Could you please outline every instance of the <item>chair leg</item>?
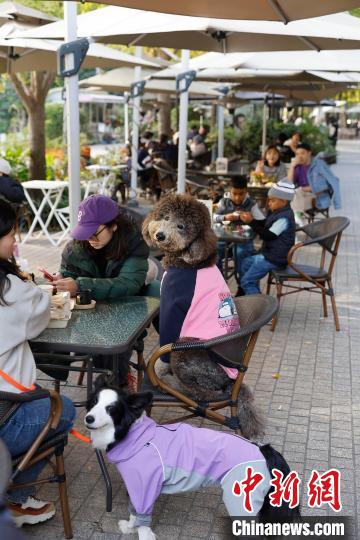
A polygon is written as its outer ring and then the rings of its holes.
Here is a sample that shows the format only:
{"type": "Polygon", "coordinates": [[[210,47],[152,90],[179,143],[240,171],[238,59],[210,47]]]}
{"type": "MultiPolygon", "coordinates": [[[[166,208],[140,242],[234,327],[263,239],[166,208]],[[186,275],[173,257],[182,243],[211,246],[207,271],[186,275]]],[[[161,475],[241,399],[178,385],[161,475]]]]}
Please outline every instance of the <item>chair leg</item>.
{"type": "Polygon", "coordinates": [[[137,389],[138,393],[140,391],[144,375],[145,365],[143,354],[144,353],[138,351],[137,354],[137,363],[139,370],[138,368],[137,375],[137,389]]]}
{"type": "MultiPolygon", "coordinates": [[[[78,386],[82,386],[85,373],[84,371],[79,373],[77,384],[78,386]]],[[[86,365],[86,363],[84,360],[82,363],[82,369],[85,369],[86,365]]]]}
{"type": "MultiPolygon", "coordinates": [[[[334,319],[336,331],[340,331],[340,326],[338,314],[337,309],[334,291],[333,293],[330,298],[331,298],[331,301],[334,319]]],[[[332,282],[333,281],[329,280],[328,281],[329,288],[333,290],[332,282]]]]}
{"type": "Polygon", "coordinates": [[[58,483],[61,508],[64,528],[65,538],[69,539],[73,538],[73,534],[71,522],[69,504],[67,491],[67,487],[64,462],[63,449],[55,454],[56,462],[56,466],[57,474],[60,478],[58,483]]]}
{"type": "Polygon", "coordinates": [[[270,294],[271,286],[271,278],[269,274],[267,282],[266,295],[269,295],[270,294]]]}
{"type": "Polygon", "coordinates": [[[328,315],[327,304],[326,293],[325,291],[322,291],[322,298],[323,308],[323,312],[325,319],[328,315]]]}
{"type": "Polygon", "coordinates": [[[106,490],[106,511],[111,513],[112,509],[112,486],[110,477],[105,463],[103,455],[100,450],[95,450],[96,454],[100,467],[105,482],[106,490]]]}
{"type": "MultiPolygon", "coordinates": [[[[282,283],[277,282],[276,284],[277,292],[277,297],[279,303],[282,295],[282,283]]],[[[273,317],[271,327],[271,331],[274,331],[276,327],[278,318],[278,314],[277,314],[273,317]]]]}

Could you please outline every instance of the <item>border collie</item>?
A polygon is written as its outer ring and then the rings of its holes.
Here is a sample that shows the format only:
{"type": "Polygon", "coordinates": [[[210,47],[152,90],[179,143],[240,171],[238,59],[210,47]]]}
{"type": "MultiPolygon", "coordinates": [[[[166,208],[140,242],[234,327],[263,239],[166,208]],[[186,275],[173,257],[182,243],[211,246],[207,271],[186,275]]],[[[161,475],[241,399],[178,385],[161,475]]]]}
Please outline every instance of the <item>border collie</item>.
{"type": "Polygon", "coordinates": [[[271,506],[269,497],[272,491],[270,471],[275,468],[281,471],[285,478],[290,471],[284,457],[269,445],[260,447],[239,436],[196,427],[183,423],[159,425],[145,414],[152,401],[151,392],[129,394],[107,383],[106,378],[100,376],[95,383],[95,389],[88,402],[84,425],[90,430],[93,447],[106,451],[109,461],[115,464],[125,483],[130,500],[130,520],[119,520],[119,529],[124,534],[138,532],[139,540],[152,540],[156,538],[151,529],[151,514],[157,498],[161,493],[169,494],[195,490],[212,485],[219,485],[223,491],[223,501],[230,516],[257,516],[262,522],[289,521],[300,515],[297,507],[291,510],[285,501],[280,508],[271,506]],[[251,494],[252,509],[249,513],[245,508],[245,498],[241,484],[250,468],[253,475],[260,473],[262,480],[251,494]]]}

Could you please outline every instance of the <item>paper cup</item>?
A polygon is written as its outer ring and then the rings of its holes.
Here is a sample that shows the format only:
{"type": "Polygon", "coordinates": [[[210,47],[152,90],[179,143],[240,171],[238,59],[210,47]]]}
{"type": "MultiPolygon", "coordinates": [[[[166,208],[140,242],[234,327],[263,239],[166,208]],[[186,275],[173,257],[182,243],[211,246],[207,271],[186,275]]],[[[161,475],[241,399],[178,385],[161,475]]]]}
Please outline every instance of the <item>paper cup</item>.
{"type": "Polygon", "coordinates": [[[43,284],[39,285],[39,287],[43,292],[47,293],[50,297],[51,298],[53,294],[53,285],[49,284],[43,284]]]}

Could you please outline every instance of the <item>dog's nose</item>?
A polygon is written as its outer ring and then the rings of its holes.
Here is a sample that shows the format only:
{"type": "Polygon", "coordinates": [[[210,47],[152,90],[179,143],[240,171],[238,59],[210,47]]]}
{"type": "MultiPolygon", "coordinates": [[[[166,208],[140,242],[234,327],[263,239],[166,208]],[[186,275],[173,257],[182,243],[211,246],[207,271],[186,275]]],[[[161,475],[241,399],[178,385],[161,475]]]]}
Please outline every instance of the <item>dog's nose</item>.
{"type": "Polygon", "coordinates": [[[160,232],[156,233],[156,238],[158,241],[162,241],[165,240],[165,234],[163,232],[160,232]]]}
{"type": "Polygon", "coordinates": [[[95,420],[94,416],[90,415],[88,415],[85,417],[85,421],[87,424],[91,424],[95,422],[95,420]]]}

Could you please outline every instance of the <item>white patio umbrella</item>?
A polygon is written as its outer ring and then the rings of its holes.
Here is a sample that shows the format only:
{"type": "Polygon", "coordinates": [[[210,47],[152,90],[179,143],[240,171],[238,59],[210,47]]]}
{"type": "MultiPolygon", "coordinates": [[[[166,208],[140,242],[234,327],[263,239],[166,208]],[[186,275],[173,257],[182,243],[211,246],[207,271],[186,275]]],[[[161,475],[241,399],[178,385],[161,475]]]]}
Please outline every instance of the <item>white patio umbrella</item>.
{"type": "Polygon", "coordinates": [[[358,0],[330,0],[314,2],[313,0],[224,0],[220,3],[219,0],[182,0],[176,3],[172,3],[167,0],[90,0],[100,3],[124,6],[145,10],[150,10],[161,12],[194,16],[239,19],[258,19],[260,14],[264,20],[272,20],[286,22],[298,19],[303,19],[341,11],[359,7],[358,0]]]}
{"type": "MultiPolygon", "coordinates": [[[[4,39],[0,38],[0,72],[5,72],[10,73],[32,71],[51,71],[56,72],[57,68],[57,50],[61,42],[54,40],[20,38],[4,39]]],[[[110,69],[119,66],[130,66],[141,65],[156,68],[157,64],[146,60],[140,59],[116,49],[101,44],[91,43],[83,65],[84,68],[95,68],[110,69]]]]}
{"type": "MultiPolygon", "coordinates": [[[[125,67],[111,70],[101,74],[84,79],[79,83],[80,87],[98,87],[109,92],[120,92],[129,90],[134,79],[133,70],[125,67]]],[[[153,93],[176,95],[176,87],[175,80],[165,80],[149,79],[155,74],[155,70],[142,69],[142,78],[146,79],[145,91],[153,93]]],[[[189,91],[190,95],[199,96],[219,96],[219,92],[216,89],[217,83],[195,82],[190,87],[189,91]]]]}
{"type": "MultiPolygon", "coordinates": [[[[206,53],[190,60],[189,69],[202,70],[241,69],[268,71],[290,70],[293,71],[340,71],[338,72],[351,71],[355,72],[359,69],[360,63],[360,47],[350,50],[324,50],[319,52],[313,51],[282,51],[246,53],[232,53],[224,54],[212,52],[206,53]]],[[[180,62],[170,68],[161,71],[161,76],[165,78],[175,76],[175,74],[180,72],[180,62]]]]}
{"type": "MultiPolygon", "coordinates": [[[[77,35],[81,37],[92,36],[98,41],[115,43],[170,47],[203,50],[224,51],[285,50],[322,49],[355,47],[359,46],[360,34],[360,20],[349,15],[323,17],[313,20],[292,22],[287,25],[277,22],[255,21],[236,21],[232,20],[197,18],[151,12],[145,12],[123,8],[110,7],[83,14],[77,18],[77,35]]],[[[64,24],[60,21],[26,34],[27,36],[57,38],[64,36],[64,24]]],[[[179,151],[179,163],[180,173],[184,170],[185,154],[179,151]]],[[[180,113],[182,119],[186,113],[183,109],[185,105],[187,93],[182,94],[180,113]]],[[[186,133],[186,122],[181,122],[180,141],[185,141],[186,133]]],[[[179,187],[184,186],[184,179],[179,173],[179,187]]],[[[184,146],[180,143],[180,150],[184,146]]]]}
{"type": "MultiPolygon", "coordinates": [[[[108,7],[83,14],[77,17],[77,37],[92,37],[99,42],[134,45],[158,46],[220,52],[225,53],[247,51],[277,51],[339,49],[353,49],[360,46],[360,19],[345,13],[315,18],[303,21],[296,21],[285,25],[279,22],[259,20],[255,21],[216,19],[191,17],[116,7],[108,7]]],[[[14,37],[25,37],[63,39],[65,28],[64,20],[53,23],[21,33],[14,37]]]]}

